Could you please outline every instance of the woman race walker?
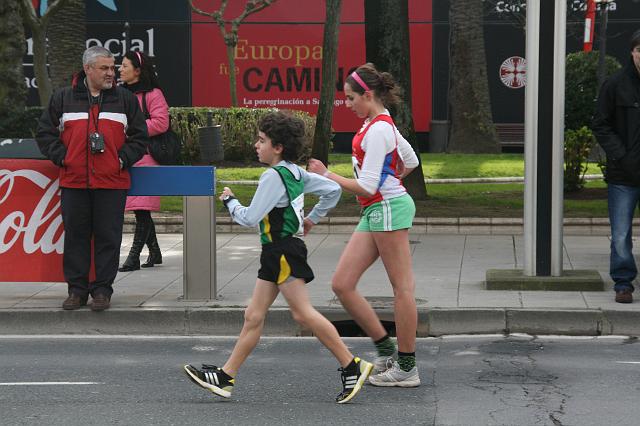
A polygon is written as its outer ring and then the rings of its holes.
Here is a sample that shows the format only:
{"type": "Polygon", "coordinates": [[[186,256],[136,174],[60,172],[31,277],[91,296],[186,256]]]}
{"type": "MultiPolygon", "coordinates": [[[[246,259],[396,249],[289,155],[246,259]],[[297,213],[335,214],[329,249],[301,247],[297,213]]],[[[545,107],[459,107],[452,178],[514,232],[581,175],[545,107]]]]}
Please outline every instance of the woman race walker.
{"type": "MultiPolygon", "coordinates": [[[[142,110],[148,112],[146,120],[149,137],[166,132],[169,127],[169,115],[168,106],[159,84],[152,64],[148,56],[138,51],[125,53],[120,70],[120,76],[123,86],[135,94],[141,106],[142,110]],[[142,104],[146,99],[146,105],[142,104]]],[[[123,265],[119,268],[119,272],[127,272],[162,264],[162,257],[155,230],[155,225],[151,216],[151,211],[160,211],[160,196],[127,196],[125,211],[134,211],[136,222],[133,240],[128,256],[123,265]],[[145,263],[140,264],[140,254],[146,243],[150,252],[145,263]]],[[[148,152],[134,166],[157,166],[158,164],[148,152]]]]}
{"type": "Polygon", "coordinates": [[[262,249],[257,281],[251,300],[245,312],[244,325],[231,355],[222,368],[205,364],[200,368],[190,365],[184,365],[185,372],[194,383],[222,397],[230,398],[235,382],[236,374],[259,341],[267,312],[279,293],[283,295],[289,306],[294,320],[311,331],[339,362],[343,388],[335,400],[339,403],[348,402],[358,393],[372,370],[373,365],[353,355],[340,338],[334,326],[311,305],[305,284],[314,279],[313,272],[307,263],[307,249],[300,237],[307,234],[311,228],[337,204],[341,194],[340,187],[326,178],[307,172],[292,162],[298,159],[303,146],[304,136],[304,123],[299,119],[281,112],[272,112],[264,116],[259,123],[258,140],[255,145],[259,161],[270,166],[260,177],[258,186],[249,207],[242,206],[230,189],[225,187],[220,197],[229,211],[234,222],[247,227],[260,226],[262,249]],[[305,218],[303,211],[304,193],[312,193],[319,196],[319,201],[305,218]]]}
{"type": "Polygon", "coordinates": [[[390,74],[378,72],[371,63],[361,66],[346,79],[344,89],[346,104],[358,117],[366,119],[363,126],[354,137],[352,145],[352,155],[355,179],[346,178],[330,172],[320,160],[310,159],[308,170],[322,175],[336,182],[345,190],[356,194],[362,209],[361,219],[343,252],[332,280],[332,288],[347,311],[374,342],[378,355],[374,362],[374,374],[369,379],[370,383],[377,386],[415,387],[421,385],[415,359],[415,343],[417,324],[417,312],[414,294],[415,286],[408,234],[415,212],[414,202],[400,181],[418,165],[418,159],[410,145],[399,133],[385,107],[399,102],[399,90],[390,74]],[[363,273],[375,262],[379,256],[382,260],[394,291],[394,308],[398,350],[388,335],[372,307],[356,288],[363,273]]]}

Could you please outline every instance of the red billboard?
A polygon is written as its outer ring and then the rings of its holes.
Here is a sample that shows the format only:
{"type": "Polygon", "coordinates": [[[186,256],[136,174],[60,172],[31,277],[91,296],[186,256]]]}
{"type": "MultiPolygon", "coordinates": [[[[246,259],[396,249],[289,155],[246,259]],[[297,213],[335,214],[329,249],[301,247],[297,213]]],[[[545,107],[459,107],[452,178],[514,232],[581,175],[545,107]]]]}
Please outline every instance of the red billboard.
{"type": "MultiPolygon", "coordinates": [[[[300,2],[295,0],[279,0],[261,11],[249,16],[240,26],[238,43],[235,49],[238,105],[242,107],[272,107],[303,110],[315,115],[319,104],[325,7],[324,1],[305,2],[305,7],[300,7],[300,2]]],[[[210,18],[192,13],[192,106],[230,106],[229,73],[226,48],[219,30],[210,18]]],[[[431,118],[431,67],[432,45],[431,0],[409,0],[412,89],[412,102],[416,131],[428,131],[431,118]]],[[[361,124],[361,120],[346,108],[341,90],[345,77],[359,65],[365,62],[364,1],[344,1],[339,35],[338,68],[333,126],[337,132],[354,132],[361,124]]],[[[223,16],[229,21],[241,14],[245,1],[231,3],[223,16]]],[[[194,5],[207,12],[216,11],[221,1],[196,0],[194,5]]]]}
{"type": "Polygon", "coordinates": [[[0,281],[11,282],[40,282],[44,281],[63,282],[62,261],[64,234],[60,206],[60,193],[58,185],[59,168],[45,160],[0,159],[0,281]]]}

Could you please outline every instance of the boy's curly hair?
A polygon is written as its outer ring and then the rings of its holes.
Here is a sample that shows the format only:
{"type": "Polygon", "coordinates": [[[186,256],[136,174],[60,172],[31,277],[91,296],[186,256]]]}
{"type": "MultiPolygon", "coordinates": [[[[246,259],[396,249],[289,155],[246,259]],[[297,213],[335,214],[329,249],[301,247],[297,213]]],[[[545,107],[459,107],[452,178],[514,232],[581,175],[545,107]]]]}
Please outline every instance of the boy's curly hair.
{"type": "Polygon", "coordinates": [[[258,124],[258,129],[271,139],[273,146],[279,145],[283,146],[282,157],[285,161],[294,162],[299,159],[305,144],[305,123],[300,119],[290,114],[278,111],[268,113],[261,118],[258,124]]]}

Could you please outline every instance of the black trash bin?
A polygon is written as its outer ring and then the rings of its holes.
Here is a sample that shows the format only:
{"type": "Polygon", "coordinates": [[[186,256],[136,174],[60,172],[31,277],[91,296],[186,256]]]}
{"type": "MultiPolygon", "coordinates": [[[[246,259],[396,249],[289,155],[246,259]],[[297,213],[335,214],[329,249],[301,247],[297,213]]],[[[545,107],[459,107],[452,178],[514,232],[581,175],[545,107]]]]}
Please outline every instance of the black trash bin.
{"type": "Polygon", "coordinates": [[[431,130],[429,138],[428,152],[433,153],[439,153],[446,152],[448,143],[449,121],[445,120],[431,120],[431,130]]]}
{"type": "Polygon", "coordinates": [[[212,125],[214,126],[209,126],[198,128],[200,147],[201,161],[208,163],[212,163],[219,162],[224,160],[224,152],[221,134],[221,125],[212,125]]]}

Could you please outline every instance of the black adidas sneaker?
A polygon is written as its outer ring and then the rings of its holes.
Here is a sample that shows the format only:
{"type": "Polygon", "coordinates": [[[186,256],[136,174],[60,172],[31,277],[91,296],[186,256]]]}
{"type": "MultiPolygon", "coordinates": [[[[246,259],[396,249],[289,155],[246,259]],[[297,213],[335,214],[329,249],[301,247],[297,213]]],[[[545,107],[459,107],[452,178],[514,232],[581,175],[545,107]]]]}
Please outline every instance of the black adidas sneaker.
{"type": "Polygon", "coordinates": [[[336,398],[337,403],[342,404],[350,401],[361,389],[364,383],[370,374],[373,368],[373,364],[356,357],[354,359],[355,364],[355,368],[352,369],[348,368],[340,368],[343,387],[342,391],[336,398]]]}
{"type": "Polygon", "coordinates": [[[231,395],[235,381],[235,379],[228,375],[221,369],[215,366],[203,364],[201,370],[191,365],[185,365],[184,370],[189,378],[197,385],[225,398],[229,398],[231,395]]]}

